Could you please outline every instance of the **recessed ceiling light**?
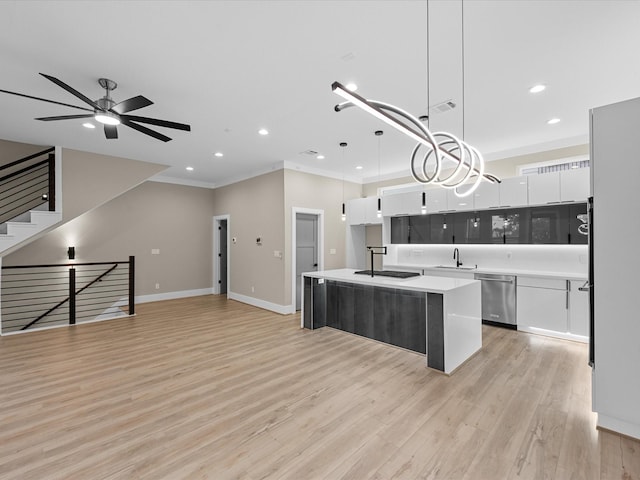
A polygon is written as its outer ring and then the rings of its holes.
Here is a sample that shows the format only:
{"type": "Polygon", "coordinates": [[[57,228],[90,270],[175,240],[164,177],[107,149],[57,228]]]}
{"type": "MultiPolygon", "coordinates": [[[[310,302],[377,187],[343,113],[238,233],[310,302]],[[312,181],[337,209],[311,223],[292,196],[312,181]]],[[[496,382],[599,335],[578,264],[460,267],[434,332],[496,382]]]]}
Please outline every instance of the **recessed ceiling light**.
{"type": "Polygon", "coordinates": [[[355,168],[358,170],[362,170],[363,168],[363,166],[356,166],[355,168]]]}
{"type": "Polygon", "coordinates": [[[223,153],[219,152],[216,152],[214,155],[214,156],[219,157],[223,157],[223,153]]]}
{"type": "Polygon", "coordinates": [[[530,93],[538,93],[544,91],[546,88],[546,86],[542,84],[541,84],[531,87],[529,90],[530,93]]]}
{"type": "Polygon", "coordinates": [[[83,123],[82,126],[89,129],[95,129],[96,127],[92,123],[86,122],[87,123],[83,123]]]}
{"type": "Polygon", "coordinates": [[[194,169],[193,167],[189,166],[185,168],[187,169],[185,170],[189,171],[193,171],[194,169]]]}
{"type": "Polygon", "coordinates": [[[349,83],[345,86],[346,88],[346,89],[353,92],[357,90],[358,88],[358,86],[354,83],[349,83]]]}
{"type": "Polygon", "coordinates": [[[549,120],[546,122],[550,125],[556,124],[560,122],[560,119],[558,118],[553,118],[549,120]]]}
{"type": "Polygon", "coordinates": [[[320,154],[320,156],[319,154],[316,158],[319,160],[321,160],[325,159],[325,156],[320,154]]]}
{"type": "Polygon", "coordinates": [[[269,134],[268,130],[264,128],[262,128],[257,132],[261,135],[265,136],[269,134]]]}

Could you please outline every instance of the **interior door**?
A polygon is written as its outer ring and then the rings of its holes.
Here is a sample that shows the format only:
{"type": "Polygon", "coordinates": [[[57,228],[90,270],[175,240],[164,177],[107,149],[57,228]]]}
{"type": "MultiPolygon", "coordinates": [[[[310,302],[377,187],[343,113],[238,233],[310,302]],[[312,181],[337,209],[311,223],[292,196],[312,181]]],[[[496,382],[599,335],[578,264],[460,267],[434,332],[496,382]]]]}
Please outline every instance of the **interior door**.
{"type": "Polygon", "coordinates": [[[296,310],[300,310],[301,306],[301,273],[312,271],[317,271],[318,265],[318,215],[298,213],[296,215],[296,310]]]}
{"type": "Polygon", "coordinates": [[[219,232],[219,242],[220,250],[218,255],[219,257],[219,272],[220,276],[219,280],[220,294],[227,294],[227,267],[228,263],[227,256],[227,220],[220,220],[218,232],[219,232]]]}

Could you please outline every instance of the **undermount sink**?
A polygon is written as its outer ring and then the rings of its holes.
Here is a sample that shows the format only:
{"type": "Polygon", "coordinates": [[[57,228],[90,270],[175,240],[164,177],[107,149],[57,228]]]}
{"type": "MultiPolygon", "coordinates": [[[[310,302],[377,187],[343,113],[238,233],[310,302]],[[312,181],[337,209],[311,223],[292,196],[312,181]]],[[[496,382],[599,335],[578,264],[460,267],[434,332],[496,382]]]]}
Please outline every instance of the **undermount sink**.
{"type": "Polygon", "coordinates": [[[443,265],[439,265],[434,268],[444,269],[459,270],[473,270],[477,269],[477,266],[469,267],[471,266],[458,266],[460,267],[443,265]]]}

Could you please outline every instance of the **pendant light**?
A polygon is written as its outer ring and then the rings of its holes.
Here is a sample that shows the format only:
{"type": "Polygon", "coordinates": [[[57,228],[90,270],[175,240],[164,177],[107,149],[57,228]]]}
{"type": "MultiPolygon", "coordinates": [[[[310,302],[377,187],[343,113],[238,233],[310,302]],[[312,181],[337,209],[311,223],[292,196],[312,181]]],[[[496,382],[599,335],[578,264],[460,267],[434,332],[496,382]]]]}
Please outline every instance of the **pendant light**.
{"type": "MultiPolygon", "coordinates": [[[[444,132],[433,133],[414,116],[396,106],[377,101],[367,99],[349,90],[338,82],[334,82],[331,87],[333,92],[345,99],[346,101],[333,107],[335,111],[339,112],[349,107],[356,106],[386,123],[417,142],[410,157],[410,172],[416,182],[436,185],[453,190],[457,197],[465,197],[472,194],[483,179],[495,183],[500,183],[500,179],[493,175],[486,173],[484,159],[478,150],[452,134],[444,132]],[[451,173],[441,177],[444,159],[453,160],[456,164],[451,173]],[[433,167],[427,168],[430,163],[433,167]],[[465,185],[470,180],[469,184],[465,185]]],[[[462,58],[463,70],[463,98],[464,96],[464,58],[462,58]]],[[[427,62],[429,61],[428,40],[427,35],[427,62]]],[[[463,37],[463,52],[464,57],[464,35],[463,37]]],[[[464,34],[464,21],[462,25],[464,34]]]]}
{"type": "Polygon", "coordinates": [[[377,210],[377,218],[382,218],[381,202],[381,198],[379,194],[380,188],[380,163],[381,159],[380,148],[380,142],[381,138],[380,138],[383,134],[383,130],[377,130],[373,133],[378,137],[378,187],[377,210]]]}
{"type": "Polygon", "coordinates": [[[342,161],[342,171],[343,175],[342,176],[342,208],[341,219],[343,222],[346,221],[346,210],[344,194],[345,184],[345,160],[344,155],[345,157],[345,152],[344,148],[348,146],[346,142],[340,142],[339,146],[343,148],[342,161]]]}

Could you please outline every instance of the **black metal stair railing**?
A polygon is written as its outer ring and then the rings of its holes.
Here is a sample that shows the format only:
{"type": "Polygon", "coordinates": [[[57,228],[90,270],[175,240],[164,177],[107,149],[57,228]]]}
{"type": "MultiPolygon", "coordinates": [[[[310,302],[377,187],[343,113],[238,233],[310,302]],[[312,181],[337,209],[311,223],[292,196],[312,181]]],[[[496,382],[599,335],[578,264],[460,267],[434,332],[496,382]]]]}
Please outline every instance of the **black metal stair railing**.
{"type": "Polygon", "coordinates": [[[128,261],[122,261],[43,265],[4,266],[2,270],[0,313],[2,333],[6,333],[44,327],[68,325],[95,320],[128,316],[135,314],[135,257],[131,256],[128,261]]]}
{"type": "Polygon", "coordinates": [[[54,146],[40,152],[0,166],[0,223],[4,223],[41,205],[48,202],[48,211],[55,211],[55,161],[54,146]]]}

